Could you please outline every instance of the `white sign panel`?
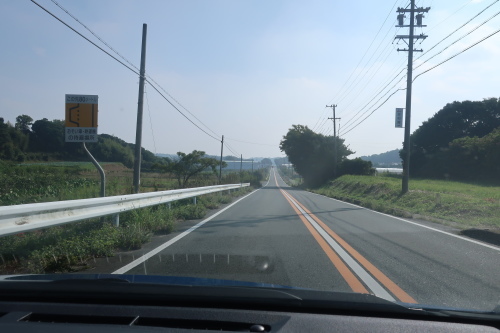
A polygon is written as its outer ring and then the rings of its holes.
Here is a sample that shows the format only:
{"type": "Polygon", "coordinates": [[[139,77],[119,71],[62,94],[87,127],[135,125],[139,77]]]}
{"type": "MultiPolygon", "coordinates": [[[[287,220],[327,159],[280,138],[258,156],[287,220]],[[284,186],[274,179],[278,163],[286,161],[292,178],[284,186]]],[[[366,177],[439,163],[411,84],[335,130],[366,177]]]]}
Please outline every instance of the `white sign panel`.
{"type": "Polygon", "coordinates": [[[395,117],[395,127],[398,128],[403,128],[403,108],[396,108],[395,117]]]}

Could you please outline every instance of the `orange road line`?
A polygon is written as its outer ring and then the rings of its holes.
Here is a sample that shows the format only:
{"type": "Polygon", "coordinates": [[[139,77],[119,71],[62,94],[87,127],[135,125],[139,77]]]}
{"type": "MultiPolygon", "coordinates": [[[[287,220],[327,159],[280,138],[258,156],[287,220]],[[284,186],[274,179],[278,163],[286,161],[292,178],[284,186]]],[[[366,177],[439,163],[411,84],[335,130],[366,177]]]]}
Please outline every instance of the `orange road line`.
{"type": "Polygon", "coordinates": [[[363,293],[369,294],[369,292],[365,287],[359,280],[351,271],[341,259],[326,242],[321,236],[307,220],[303,215],[283,192],[284,192],[281,188],[280,190],[281,192],[309,231],[318,243],[333,264],[354,292],[363,293]]]}
{"type": "Polygon", "coordinates": [[[312,213],[302,204],[296,199],[287,192],[290,197],[294,199],[303,210],[309,215],[333,238],[363,266],[381,283],[402,302],[411,303],[417,303],[415,299],[414,299],[409,295],[371,263],[358,252],[353,248],[344,240],[337,234],[332,230],[322,221],[312,213]]]}

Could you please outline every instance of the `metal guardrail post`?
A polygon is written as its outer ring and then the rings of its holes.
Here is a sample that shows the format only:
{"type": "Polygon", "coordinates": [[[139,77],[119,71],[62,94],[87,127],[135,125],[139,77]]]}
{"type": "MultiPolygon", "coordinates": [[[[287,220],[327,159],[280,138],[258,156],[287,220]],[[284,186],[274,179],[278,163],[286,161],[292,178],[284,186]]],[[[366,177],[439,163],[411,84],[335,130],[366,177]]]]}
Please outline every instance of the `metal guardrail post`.
{"type": "Polygon", "coordinates": [[[113,226],[118,227],[119,227],[119,214],[113,214],[112,216],[112,220],[113,226]]]}

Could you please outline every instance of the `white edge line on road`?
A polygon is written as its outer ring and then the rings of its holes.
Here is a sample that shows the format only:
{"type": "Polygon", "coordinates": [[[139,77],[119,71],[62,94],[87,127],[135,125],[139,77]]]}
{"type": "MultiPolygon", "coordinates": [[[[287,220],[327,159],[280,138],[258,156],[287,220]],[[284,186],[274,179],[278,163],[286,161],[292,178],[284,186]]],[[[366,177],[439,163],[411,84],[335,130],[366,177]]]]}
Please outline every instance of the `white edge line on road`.
{"type": "Polygon", "coordinates": [[[309,214],[304,211],[287,192],[283,190],[283,192],[295,206],[309,222],[321,235],[330,246],[342,259],[351,269],[366,285],[377,296],[393,302],[397,301],[374,279],[374,278],[351,257],[347,252],[310,217],[309,214]]]}
{"type": "Polygon", "coordinates": [[[261,189],[257,189],[239,199],[223,209],[219,211],[185,231],[154,249],[135,260],[113,272],[110,274],[123,274],[133,268],[139,265],[168,247],[181,239],[190,233],[217,216],[230,208],[242,200],[255,193],[261,189]]]}
{"type": "Polygon", "coordinates": [[[438,229],[415,222],[409,221],[405,219],[380,212],[364,207],[347,202],[333,198],[320,194],[308,191],[305,191],[314,195],[321,196],[331,200],[340,202],[349,205],[367,210],[371,211],[375,213],[395,219],[411,224],[432,230],[460,239],[479,245],[498,251],[500,251],[500,248],[493,245],[486,244],[469,238],[454,234],[438,229]]]}

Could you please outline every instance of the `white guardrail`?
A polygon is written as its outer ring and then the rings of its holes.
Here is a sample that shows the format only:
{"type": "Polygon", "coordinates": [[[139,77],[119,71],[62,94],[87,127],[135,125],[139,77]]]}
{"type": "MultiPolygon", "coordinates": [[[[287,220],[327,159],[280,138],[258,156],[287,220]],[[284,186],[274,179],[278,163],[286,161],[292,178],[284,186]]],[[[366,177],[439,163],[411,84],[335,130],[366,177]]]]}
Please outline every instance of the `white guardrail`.
{"type": "Polygon", "coordinates": [[[249,186],[249,183],[220,185],[202,187],[125,195],[74,200],[5,206],[0,206],[0,236],[8,235],[50,227],[62,224],[75,222],[87,219],[109,215],[113,215],[114,223],[117,227],[119,222],[119,213],[140,208],[172,202],[183,199],[196,197],[201,195],[249,186]]]}

